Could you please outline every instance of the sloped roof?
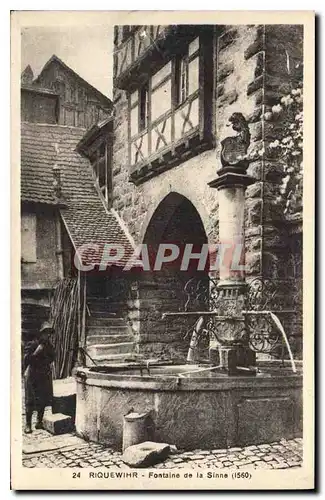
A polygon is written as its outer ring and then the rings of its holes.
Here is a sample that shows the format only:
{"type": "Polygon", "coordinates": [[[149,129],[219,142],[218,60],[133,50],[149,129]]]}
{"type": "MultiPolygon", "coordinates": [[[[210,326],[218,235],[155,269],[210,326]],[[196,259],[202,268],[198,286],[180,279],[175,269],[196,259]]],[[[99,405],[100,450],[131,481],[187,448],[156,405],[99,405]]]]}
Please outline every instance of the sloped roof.
{"type": "Polygon", "coordinates": [[[81,83],[86,86],[102,101],[104,101],[108,106],[108,107],[112,108],[112,101],[105,95],[85,80],[76,72],[65,63],[57,56],[54,54],[45,64],[41,71],[33,83],[37,86],[41,80],[43,72],[47,70],[51,64],[56,63],[58,64],[75,78],[81,83]]]}
{"type": "Polygon", "coordinates": [[[58,202],[54,194],[52,169],[55,164],[61,169],[62,194],[66,207],[59,209],[75,249],[77,250],[84,245],[93,245],[82,252],[82,263],[87,264],[95,264],[100,263],[103,248],[105,244],[119,244],[123,246],[125,252],[123,258],[116,262],[117,265],[124,265],[133,252],[133,246],[116,212],[105,207],[95,187],[90,162],[76,152],[75,148],[85,131],[77,128],[56,125],[29,123],[24,122],[21,126],[21,201],[56,205],[58,202]]]}

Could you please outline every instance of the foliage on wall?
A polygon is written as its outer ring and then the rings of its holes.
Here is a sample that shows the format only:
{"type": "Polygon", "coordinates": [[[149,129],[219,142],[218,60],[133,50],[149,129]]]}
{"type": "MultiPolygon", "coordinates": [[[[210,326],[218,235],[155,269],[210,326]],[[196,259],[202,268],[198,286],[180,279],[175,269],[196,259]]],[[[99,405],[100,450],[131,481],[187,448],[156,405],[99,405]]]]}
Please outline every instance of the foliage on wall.
{"type": "Polygon", "coordinates": [[[283,175],[278,195],[275,200],[275,203],[282,207],[284,215],[288,216],[301,213],[302,207],[303,161],[303,92],[302,82],[297,84],[291,92],[283,96],[277,104],[273,105],[271,109],[264,114],[265,123],[272,125],[272,134],[274,137],[271,142],[265,142],[263,148],[249,155],[250,160],[260,157],[267,159],[276,159],[280,164],[283,170],[283,175]]]}
{"type": "Polygon", "coordinates": [[[283,162],[283,177],[279,195],[276,201],[280,204],[284,204],[284,214],[288,215],[300,212],[302,207],[302,191],[303,169],[303,95],[302,86],[293,89],[289,94],[282,97],[280,103],[272,107],[272,110],[264,115],[266,121],[281,121],[281,128],[279,129],[278,138],[268,144],[269,154],[275,154],[278,159],[283,162]]]}

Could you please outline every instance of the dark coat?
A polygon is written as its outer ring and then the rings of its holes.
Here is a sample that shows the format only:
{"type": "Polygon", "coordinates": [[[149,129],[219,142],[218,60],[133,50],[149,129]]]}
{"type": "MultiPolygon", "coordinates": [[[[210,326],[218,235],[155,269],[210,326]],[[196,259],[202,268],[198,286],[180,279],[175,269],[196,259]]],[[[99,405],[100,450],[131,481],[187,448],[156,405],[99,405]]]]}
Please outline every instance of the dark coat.
{"type": "Polygon", "coordinates": [[[23,364],[25,384],[25,399],[26,409],[30,411],[42,409],[46,406],[52,405],[53,391],[51,364],[54,359],[54,351],[53,346],[49,343],[39,343],[39,341],[31,341],[26,344],[24,348],[24,353],[23,364]],[[34,351],[39,347],[38,352],[34,351]]]}

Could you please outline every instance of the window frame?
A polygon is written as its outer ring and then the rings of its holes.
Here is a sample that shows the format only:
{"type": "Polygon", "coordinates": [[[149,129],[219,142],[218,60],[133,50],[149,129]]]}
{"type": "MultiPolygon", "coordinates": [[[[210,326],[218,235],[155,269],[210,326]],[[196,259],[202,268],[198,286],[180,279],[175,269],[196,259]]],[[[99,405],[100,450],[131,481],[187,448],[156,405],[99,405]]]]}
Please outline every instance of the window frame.
{"type": "Polygon", "coordinates": [[[189,66],[188,53],[176,56],[174,68],[175,68],[173,77],[174,83],[174,91],[175,107],[181,106],[185,103],[189,96],[189,87],[188,83],[189,79],[189,66]]]}
{"type": "Polygon", "coordinates": [[[145,84],[148,88],[148,101],[149,113],[147,126],[140,130],[138,121],[138,126],[136,130],[133,127],[131,120],[131,112],[136,106],[140,106],[140,89],[131,88],[128,93],[128,150],[129,164],[132,168],[132,172],[141,164],[150,164],[158,152],[153,152],[151,147],[152,137],[152,129],[158,126],[160,122],[171,116],[171,141],[159,153],[160,157],[170,150],[175,151],[175,146],[180,142],[188,142],[189,137],[198,136],[200,141],[213,142],[211,117],[209,116],[211,105],[211,100],[207,103],[210,95],[213,100],[213,94],[210,90],[206,91],[206,83],[205,79],[214,71],[214,62],[210,60],[212,52],[212,44],[211,40],[208,47],[206,39],[198,33],[186,46],[182,51],[166,60],[164,65],[171,64],[171,69],[170,73],[152,87],[152,77],[165,66],[159,66],[149,77],[145,84]],[[190,102],[198,99],[199,112],[199,118],[198,123],[191,132],[184,134],[181,139],[175,139],[175,119],[177,111],[190,102]],[[171,81],[171,88],[170,105],[169,109],[154,120],[152,120],[152,93],[165,83],[170,77],[171,81]],[[132,147],[135,141],[141,138],[144,134],[147,134],[148,144],[148,153],[146,157],[132,162],[132,147]],[[178,69],[179,60],[184,60],[185,70],[185,94],[183,100],[180,102],[178,97],[176,76],[178,69]],[[189,94],[190,84],[190,63],[197,58],[198,60],[198,77],[197,88],[189,94]],[[190,46],[197,38],[198,41],[196,48],[190,52],[190,46]],[[138,99],[134,99],[131,104],[131,96],[138,91],[138,99]]]}
{"type": "MultiPolygon", "coordinates": [[[[198,81],[198,89],[190,94],[189,93],[189,65],[194,59],[198,58],[199,62],[199,69],[201,66],[200,43],[199,48],[189,55],[189,44],[187,47],[186,51],[179,55],[173,57],[167,61],[166,65],[171,63],[171,72],[159,81],[156,85],[152,86],[152,76],[158,72],[161,68],[151,75],[149,79],[140,87],[136,90],[128,94],[128,104],[129,111],[128,115],[129,123],[131,122],[131,111],[138,106],[138,123],[137,132],[129,136],[129,139],[139,136],[157,122],[159,122],[163,116],[174,112],[177,108],[182,106],[188,101],[192,99],[199,90],[200,85],[198,81]],[[152,95],[157,89],[166,83],[170,79],[171,82],[170,108],[164,113],[152,121],[151,111],[152,95]],[[185,67],[185,98],[179,102],[178,92],[176,78],[177,80],[178,65],[182,60],[185,67]],[[147,112],[145,118],[145,124],[141,115],[142,99],[141,93],[146,91],[147,101],[147,112]],[[131,96],[136,91],[138,98],[131,104],[131,96]]],[[[200,38],[199,36],[195,38],[200,38]]]]}

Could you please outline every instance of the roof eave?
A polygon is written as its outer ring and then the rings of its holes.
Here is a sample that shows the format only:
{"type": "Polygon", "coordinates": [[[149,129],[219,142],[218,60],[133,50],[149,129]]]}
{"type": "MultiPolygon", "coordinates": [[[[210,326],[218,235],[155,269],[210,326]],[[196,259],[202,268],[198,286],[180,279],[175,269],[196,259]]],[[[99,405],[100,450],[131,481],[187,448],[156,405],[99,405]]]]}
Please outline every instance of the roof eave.
{"type": "Polygon", "coordinates": [[[87,158],[89,157],[88,153],[88,149],[93,142],[102,134],[106,132],[108,128],[113,122],[113,117],[109,117],[99,124],[95,124],[88,130],[87,130],[76,146],[75,150],[80,154],[87,158]]]}
{"type": "Polygon", "coordinates": [[[68,203],[64,200],[52,200],[54,201],[46,200],[37,200],[33,198],[21,196],[21,203],[33,205],[38,205],[51,207],[59,209],[68,207],[68,203]]]}

